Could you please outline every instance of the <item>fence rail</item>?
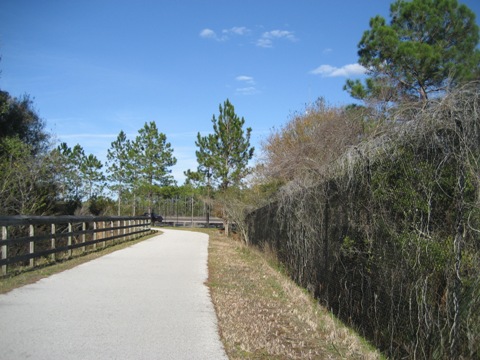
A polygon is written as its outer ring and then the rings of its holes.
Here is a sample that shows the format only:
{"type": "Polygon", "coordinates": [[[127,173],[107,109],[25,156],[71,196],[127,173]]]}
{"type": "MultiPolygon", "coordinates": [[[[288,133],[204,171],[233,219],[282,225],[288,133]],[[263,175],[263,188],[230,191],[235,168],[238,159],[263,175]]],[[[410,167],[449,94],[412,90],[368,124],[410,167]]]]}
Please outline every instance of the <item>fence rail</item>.
{"type": "Polygon", "coordinates": [[[38,265],[71,258],[75,253],[80,254],[97,249],[97,243],[106,248],[108,242],[112,244],[135,239],[140,237],[151,231],[150,224],[150,218],[143,216],[128,217],[116,216],[103,216],[99,217],[87,216],[0,216],[1,237],[0,242],[0,257],[1,275],[6,276],[11,270],[27,267],[34,267],[38,265]]]}
{"type": "Polygon", "coordinates": [[[224,223],[222,219],[215,217],[210,217],[208,223],[205,217],[197,217],[175,216],[168,216],[163,218],[163,220],[160,226],[186,227],[198,227],[202,228],[209,227],[222,228],[224,223]]]}

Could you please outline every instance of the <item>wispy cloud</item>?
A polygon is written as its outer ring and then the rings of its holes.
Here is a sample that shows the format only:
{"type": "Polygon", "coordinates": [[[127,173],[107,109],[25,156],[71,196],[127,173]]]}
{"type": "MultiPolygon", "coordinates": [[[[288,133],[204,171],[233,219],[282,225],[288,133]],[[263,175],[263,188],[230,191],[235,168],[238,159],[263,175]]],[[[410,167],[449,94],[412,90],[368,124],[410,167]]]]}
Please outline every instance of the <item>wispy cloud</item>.
{"type": "Polygon", "coordinates": [[[322,65],[315,69],[309,72],[315,75],[320,75],[324,77],[345,77],[359,75],[365,74],[366,70],[361,64],[355,63],[357,64],[351,64],[345,65],[341,67],[336,67],[329,65],[322,65]]]}
{"type": "Polygon", "coordinates": [[[199,36],[205,39],[210,39],[218,41],[224,41],[228,40],[230,35],[243,36],[248,34],[252,32],[247,28],[245,27],[233,27],[228,29],[224,29],[219,33],[218,33],[211,29],[207,28],[203,29],[199,34],[199,36]]]}
{"type": "Polygon", "coordinates": [[[259,92],[255,87],[251,86],[252,87],[246,87],[238,88],[235,90],[237,94],[246,95],[251,95],[255,94],[259,92]]]}
{"type": "MultiPolygon", "coordinates": [[[[199,35],[201,38],[213,40],[220,42],[227,41],[234,37],[241,36],[251,36],[254,31],[246,27],[242,26],[237,26],[225,29],[220,31],[216,31],[209,28],[206,28],[200,31],[199,35]]],[[[292,42],[298,41],[298,39],[295,35],[293,31],[283,30],[276,29],[278,30],[274,30],[263,32],[254,44],[259,47],[266,48],[273,48],[275,40],[286,40],[292,42]]]]}
{"type": "Polygon", "coordinates": [[[255,94],[259,92],[255,86],[255,81],[253,77],[245,75],[240,75],[235,78],[235,80],[249,86],[244,86],[236,88],[236,90],[235,90],[237,94],[246,95],[251,95],[255,94]]]}
{"type": "Polygon", "coordinates": [[[270,48],[274,46],[273,45],[274,40],[281,39],[285,39],[294,42],[298,41],[298,40],[294,34],[294,32],[283,30],[271,30],[273,31],[264,32],[261,37],[257,40],[256,45],[260,47],[266,48],[270,48]]]}
{"type": "Polygon", "coordinates": [[[250,84],[255,84],[254,78],[253,77],[244,75],[239,75],[241,76],[237,76],[236,79],[238,81],[244,82],[250,84]]]}
{"type": "Polygon", "coordinates": [[[251,33],[251,32],[252,31],[245,27],[233,27],[231,28],[222,30],[222,33],[227,34],[244,35],[251,33]]]}

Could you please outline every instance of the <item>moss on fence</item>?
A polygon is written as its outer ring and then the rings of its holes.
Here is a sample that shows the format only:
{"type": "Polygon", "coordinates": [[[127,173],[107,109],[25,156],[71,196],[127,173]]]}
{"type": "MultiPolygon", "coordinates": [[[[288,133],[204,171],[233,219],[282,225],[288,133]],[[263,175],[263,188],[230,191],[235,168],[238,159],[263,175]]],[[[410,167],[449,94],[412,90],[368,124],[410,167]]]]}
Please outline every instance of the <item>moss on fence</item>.
{"type": "Polygon", "coordinates": [[[392,358],[480,358],[480,195],[480,87],[475,84],[449,95],[421,111],[410,121],[397,122],[384,134],[350,150],[334,165],[325,171],[324,179],[315,186],[306,189],[292,183],[285,187],[276,202],[249,214],[249,239],[252,244],[271,247],[297,282],[308,289],[338,316],[354,325],[392,358]]]}

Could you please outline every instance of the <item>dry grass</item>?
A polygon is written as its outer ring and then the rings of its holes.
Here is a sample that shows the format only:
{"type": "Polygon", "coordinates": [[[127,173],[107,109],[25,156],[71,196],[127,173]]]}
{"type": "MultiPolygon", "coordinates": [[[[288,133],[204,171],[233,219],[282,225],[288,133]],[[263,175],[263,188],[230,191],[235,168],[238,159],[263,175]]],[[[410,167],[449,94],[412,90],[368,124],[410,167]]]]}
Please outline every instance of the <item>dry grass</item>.
{"type": "Polygon", "coordinates": [[[359,336],[338,321],[327,311],[316,303],[310,295],[296,285],[286,276],[273,258],[252,248],[248,248],[239,242],[225,237],[217,232],[209,231],[210,236],[209,255],[209,285],[218,318],[221,337],[230,360],[237,359],[383,359],[380,353],[371,347],[359,336]]]}

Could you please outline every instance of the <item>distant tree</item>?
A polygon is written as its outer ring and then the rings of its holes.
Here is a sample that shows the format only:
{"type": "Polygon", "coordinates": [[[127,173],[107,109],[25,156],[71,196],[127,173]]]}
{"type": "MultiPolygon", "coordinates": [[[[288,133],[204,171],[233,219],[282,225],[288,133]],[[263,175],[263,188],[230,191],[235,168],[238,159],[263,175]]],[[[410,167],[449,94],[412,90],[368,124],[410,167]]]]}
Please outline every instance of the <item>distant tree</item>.
{"type": "Polygon", "coordinates": [[[57,178],[61,189],[59,193],[61,201],[76,202],[92,198],[93,195],[98,196],[102,193],[105,181],[105,177],[101,170],[104,165],[92,154],[86,155],[82,146],[78,144],[71,148],[64,142],[59,145],[55,151],[57,159],[57,178]]]}
{"type": "Polygon", "coordinates": [[[249,172],[248,161],[253,157],[254,149],[250,144],[251,128],[243,129],[245,122],[244,118],[239,118],[235,111],[234,107],[227,98],[224,104],[219,106],[219,113],[218,120],[214,114],[212,118],[213,130],[213,134],[202,137],[198,132],[196,144],[198,148],[196,152],[197,159],[200,171],[206,172],[207,176],[211,173],[213,180],[217,183],[220,190],[224,190],[232,186],[238,186],[249,172]]]}
{"type": "Polygon", "coordinates": [[[196,155],[198,166],[196,171],[187,170],[185,173],[189,182],[196,182],[205,186],[210,189],[212,185],[212,178],[214,170],[214,158],[213,147],[212,145],[216,143],[216,139],[214,133],[206,136],[202,136],[199,132],[197,135],[197,139],[195,143],[198,149],[196,152],[196,155]]]}
{"type": "Polygon", "coordinates": [[[111,143],[111,146],[107,153],[108,166],[107,171],[109,173],[108,180],[113,184],[109,187],[113,190],[117,192],[118,200],[118,216],[121,212],[122,194],[131,187],[133,181],[129,159],[129,155],[132,147],[131,142],[127,139],[126,134],[121,130],[115,141],[111,143]]]}
{"type": "MultiPolygon", "coordinates": [[[[214,114],[212,118],[213,129],[213,133],[206,136],[202,136],[198,132],[196,144],[198,148],[196,154],[198,165],[198,173],[202,174],[206,177],[208,186],[210,186],[210,180],[217,186],[221,193],[225,194],[229,188],[241,185],[242,180],[247,176],[250,170],[248,166],[248,162],[253,156],[254,152],[254,148],[250,146],[251,128],[243,129],[245,122],[244,118],[239,118],[235,111],[234,107],[228,99],[221,105],[219,105],[219,114],[217,119],[214,114]]],[[[228,235],[228,219],[226,219],[226,231],[228,235]]]]}
{"type": "Polygon", "coordinates": [[[145,123],[143,128],[139,130],[139,134],[132,144],[129,154],[130,161],[133,168],[132,171],[139,177],[136,186],[140,193],[146,195],[148,203],[148,211],[151,212],[154,194],[158,191],[159,187],[172,184],[173,180],[169,168],[176,164],[176,159],[173,155],[173,150],[170,143],[168,142],[165,134],[159,132],[155,122],[145,123]]]}
{"type": "Polygon", "coordinates": [[[50,146],[49,135],[45,130],[44,122],[33,108],[33,101],[26,95],[18,99],[11,97],[8,92],[0,90],[0,202],[1,206],[0,213],[4,215],[21,214],[41,215],[50,213],[57,189],[54,176],[55,172],[51,165],[48,150],[50,146]]]}
{"type": "Polygon", "coordinates": [[[105,186],[105,176],[102,171],[103,165],[99,159],[93,154],[89,154],[88,156],[84,156],[81,163],[80,168],[80,172],[82,177],[82,181],[84,185],[85,192],[90,200],[94,195],[97,196],[101,195],[105,186]]]}
{"type": "Polygon", "coordinates": [[[33,102],[27,94],[18,99],[11,97],[8,92],[0,91],[0,140],[6,138],[17,138],[24,143],[28,145],[32,154],[37,154],[41,152],[45,152],[49,146],[49,135],[45,131],[45,123],[39,116],[33,107],[33,102]]]}
{"type": "Polygon", "coordinates": [[[84,196],[82,184],[82,178],[80,172],[80,167],[85,156],[83,148],[78,143],[73,149],[69,147],[67,143],[63,142],[54,150],[55,155],[57,159],[57,178],[60,185],[59,190],[59,199],[62,201],[80,201],[84,196]]]}
{"type": "Polygon", "coordinates": [[[14,137],[5,138],[0,141],[0,151],[3,155],[0,159],[0,215],[45,215],[50,213],[54,206],[55,195],[57,190],[56,183],[54,178],[55,170],[52,166],[52,162],[48,155],[44,154],[39,154],[32,157],[32,150],[31,146],[14,137]]]}
{"type": "Polygon", "coordinates": [[[456,0],[398,0],[390,6],[390,25],[381,15],[370,19],[370,29],[365,31],[358,46],[359,63],[365,67],[369,76],[364,85],[358,80],[348,80],[344,88],[355,98],[365,100],[376,100],[386,102],[395,102],[414,99],[427,100],[431,94],[442,93],[449,86],[480,77],[480,51],[477,47],[479,40],[479,29],[475,21],[475,14],[464,5],[459,4],[456,0]]]}
{"type": "Polygon", "coordinates": [[[106,197],[102,196],[93,195],[90,199],[88,203],[88,209],[91,214],[97,216],[104,215],[108,214],[111,210],[113,210],[115,205],[114,201],[106,197]]]}
{"type": "Polygon", "coordinates": [[[215,143],[215,135],[211,134],[207,136],[202,137],[199,132],[195,143],[198,148],[196,152],[197,162],[198,164],[197,171],[191,171],[190,169],[184,172],[187,184],[194,184],[202,191],[206,208],[206,223],[208,227],[210,223],[210,217],[212,205],[212,197],[213,189],[212,182],[214,159],[212,150],[208,145],[215,143]]]}

